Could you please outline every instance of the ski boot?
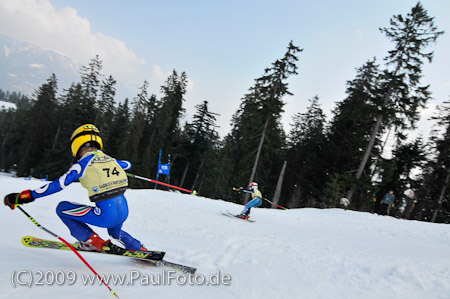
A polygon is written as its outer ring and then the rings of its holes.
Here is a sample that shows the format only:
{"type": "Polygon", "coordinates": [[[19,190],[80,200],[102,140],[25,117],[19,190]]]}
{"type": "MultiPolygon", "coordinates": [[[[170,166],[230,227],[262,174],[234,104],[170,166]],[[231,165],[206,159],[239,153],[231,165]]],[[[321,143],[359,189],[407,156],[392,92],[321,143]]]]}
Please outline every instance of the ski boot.
{"type": "Polygon", "coordinates": [[[80,243],[79,247],[81,250],[90,251],[103,251],[103,247],[104,247],[106,243],[110,242],[110,240],[105,241],[101,238],[94,232],[92,234],[87,240],[78,242],[80,243]]]}
{"type": "Polygon", "coordinates": [[[246,214],[240,214],[236,216],[236,217],[246,220],[250,218],[249,214],[245,213],[246,214]]]}

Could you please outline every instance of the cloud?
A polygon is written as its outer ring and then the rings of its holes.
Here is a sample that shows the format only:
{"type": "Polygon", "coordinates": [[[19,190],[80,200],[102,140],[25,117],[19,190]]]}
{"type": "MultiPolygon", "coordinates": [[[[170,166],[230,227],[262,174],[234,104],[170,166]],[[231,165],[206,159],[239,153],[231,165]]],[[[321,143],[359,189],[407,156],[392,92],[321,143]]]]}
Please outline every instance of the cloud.
{"type": "Polygon", "coordinates": [[[29,67],[32,68],[42,68],[46,67],[42,64],[38,64],[32,63],[34,64],[30,64],[29,67]]]}
{"type": "Polygon", "coordinates": [[[92,32],[89,20],[78,15],[77,11],[69,6],[58,10],[47,0],[0,0],[0,33],[15,39],[35,43],[64,54],[74,59],[82,65],[87,65],[97,54],[103,63],[103,70],[106,74],[129,83],[143,80],[146,61],[135,54],[124,42],[109,36],[92,32]]]}
{"type": "Polygon", "coordinates": [[[156,65],[152,67],[152,75],[160,80],[164,80],[168,77],[169,73],[164,73],[160,66],[156,65]]]}

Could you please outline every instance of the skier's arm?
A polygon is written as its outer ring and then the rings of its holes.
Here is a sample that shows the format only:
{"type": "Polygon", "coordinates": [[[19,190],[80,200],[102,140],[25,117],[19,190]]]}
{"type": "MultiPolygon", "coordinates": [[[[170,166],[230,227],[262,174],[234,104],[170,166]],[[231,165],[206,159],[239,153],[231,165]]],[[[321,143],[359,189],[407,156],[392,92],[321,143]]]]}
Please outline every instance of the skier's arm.
{"type": "Polygon", "coordinates": [[[82,172],[82,168],[80,164],[76,163],[62,176],[58,179],[30,192],[35,199],[53,194],[62,190],[70,184],[75,181],[80,177],[82,172]]]}
{"type": "Polygon", "coordinates": [[[72,165],[70,169],[63,175],[58,179],[39,188],[32,191],[31,192],[34,199],[46,196],[53,194],[62,190],[66,187],[73,182],[77,181],[81,177],[82,177],[87,166],[91,160],[95,155],[90,155],[85,157],[76,163],[72,165]]]}
{"type": "Polygon", "coordinates": [[[4,200],[4,204],[8,206],[13,209],[18,205],[33,202],[37,198],[43,197],[57,192],[62,190],[68,185],[79,178],[82,172],[82,167],[80,163],[76,163],[62,176],[58,179],[39,188],[34,190],[26,190],[19,193],[12,193],[5,196],[4,200]]]}
{"type": "Polygon", "coordinates": [[[253,193],[253,191],[248,189],[244,189],[243,187],[238,187],[240,188],[233,188],[234,191],[243,192],[249,193],[253,193]]]}

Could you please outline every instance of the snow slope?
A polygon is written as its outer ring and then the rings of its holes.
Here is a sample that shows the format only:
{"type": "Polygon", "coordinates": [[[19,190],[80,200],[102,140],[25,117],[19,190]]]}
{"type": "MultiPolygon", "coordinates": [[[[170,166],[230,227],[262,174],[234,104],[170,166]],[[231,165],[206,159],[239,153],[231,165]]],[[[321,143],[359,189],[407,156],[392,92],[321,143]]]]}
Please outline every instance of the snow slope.
{"type": "Polygon", "coordinates": [[[0,112],[1,110],[16,109],[16,105],[13,103],[2,101],[0,99],[0,112]]]}
{"type": "MultiPolygon", "coordinates": [[[[129,281],[134,276],[133,283],[109,283],[121,298],[390,298],[450,298],[450,225],[400,220],[374,214],[340,210],[297,209],[293,210],[253,209],[251,216],[257,222],[251,223],[221,215],[220,211],[240,212],[243,206],[196,196],[150,190],[127,190],[130,215],[123,228],[142,241],[150,249],[165,250],[167,260],[197,267],[196,283],[214,276],[223,278],[225,283],[218,285],[183,284],[183,277],[159,268],[127,258],[89,253],[81,253],[100,275],[119,274],[129,281]],[[162,278],[172,276],[170,285],[162,278]]],[[[3,207],[0,212],[3,231],[0,252],[0,298],[112,298],[107,288],[97,283],[90,285],[82,281],[92,273],[71,251],[27,248],[20,243],[22,236],[29,235],[51,239],[50,235],[38,228],[19,211],[3,207]],[[61,284],[51,281],[51,274],[59,276],[61,284]],[[75,283],[69,283],[68,274],[77,276],[75,283]],[[47,275],[47,283],[40,277],[47,275]],[[25,282],[32,286],[17,285],[25,282]]],[[[69,241],[74,241],[68,230],[55,214],[56,205],[61,199],[88,204],[87,192],[76,182],[61,192],[22,207],[41,224],[69,241]]],[[[40,187],[44,182],[10,177],[3,174],[0,178],[0,195],[40,187]]],[[[95,229],[102,237],[107,238],[106,229],[95,229]]]]}

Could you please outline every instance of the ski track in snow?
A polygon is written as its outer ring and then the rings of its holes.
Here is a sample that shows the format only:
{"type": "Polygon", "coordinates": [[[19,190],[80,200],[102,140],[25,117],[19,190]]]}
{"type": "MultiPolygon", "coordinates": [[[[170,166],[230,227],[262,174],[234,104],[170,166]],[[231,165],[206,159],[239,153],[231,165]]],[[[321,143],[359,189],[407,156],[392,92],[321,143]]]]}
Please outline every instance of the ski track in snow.
{"type": "MultiPolygon", "coordinates": [[[[165,260],[197,267],[197,275],[203,275],[207,278],[219,270],[221,275],[231,275],[230,285],[181,285],[172,281],[171,285],[149,285],[136,280],[134,284],[110,284],[121,298],[368,298],[450,298],[450,225],[401,220],[374,214],[334,209],[323,210],[311,209],[276,210],[253,208],[251,216],[255,223],[249,223],[221,215],[222,211],[241,212],[242,205],[190,195],[149,189],[145,190],[128,190],[126,194],[130,212],[123,229],[142,241],[148,249],[167,251],[165,260]]],[[[19,211],[3,207],[0,211],[4,231],[1,252],[0,298],[112,298],[103,284],[84,285],[81,276],[93,274],[71,251],[27,248],[21,244],[21,237],[28,235],[54,240],[54,238],[37,227],[19,211]],[[20,277],[26,281],[30,274],[38,271],[52,273],[73,271],[78,277],[73,285],[52,285],[12,286],[12,276],[19,271],[28,271],[20,277]]],[[[87,193],[77,182],[60,192],[22,207],[43,226],[71,242],[75,241],[54,211],[58,202],[64,200],[88,204],[87,193]]],[[[90,253],[80,253],[100,275],[119,274],[129,278],[133,270],[143,275],[161,276],[165,270],[128,258],[90,253]]],[[[29,181],[0,174],[0,195],[41,187],[44,183],[38,180],[29,181]]],[[[109,238],[105,228],[93,228],[104,238],[109,238]]]]}

